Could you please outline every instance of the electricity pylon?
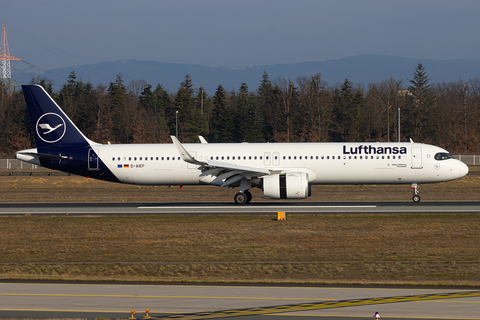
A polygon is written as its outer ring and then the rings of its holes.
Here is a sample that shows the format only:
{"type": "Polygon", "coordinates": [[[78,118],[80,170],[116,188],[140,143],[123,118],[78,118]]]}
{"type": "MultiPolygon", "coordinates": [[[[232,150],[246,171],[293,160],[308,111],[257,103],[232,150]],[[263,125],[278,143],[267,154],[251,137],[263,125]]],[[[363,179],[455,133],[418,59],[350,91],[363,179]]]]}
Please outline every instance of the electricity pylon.
{"type": "Polygon", "coordinates": [[[20,61],[22,60],[10,54],[8,45],[6,33],[5,29],[5,25],[3,25],[3,30],[1,46],[0,55],[0,75],[1,81],[5,84],[9,86],[13,84],[11,80],[11,70],[10,61],[20,61]]]}

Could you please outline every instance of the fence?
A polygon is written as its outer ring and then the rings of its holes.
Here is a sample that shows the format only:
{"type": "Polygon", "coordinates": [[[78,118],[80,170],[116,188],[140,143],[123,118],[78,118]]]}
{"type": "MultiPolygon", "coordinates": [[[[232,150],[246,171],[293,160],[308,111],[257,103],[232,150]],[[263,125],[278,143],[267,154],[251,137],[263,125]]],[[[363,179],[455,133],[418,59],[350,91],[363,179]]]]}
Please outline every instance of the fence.
{"type": "MultiPolygon", "coordinates": [[[[32,170],[42,168],[41,166],[36,165],[14,159],[0,159],[0,170],[32,170]]],[[[480,165],[480,155],[452,155],[457,159],[462,161],[468,165],[480,165]]]]}
{"type": "Polygon", "coordinates": [[[464,162],[465,164],[470,165],[480,165],[480,155],[453,155],[455,158],[460,160],[464,162]]]}
{"type": "Polygon", "coordinates": [[[10,159],[6,158],[8,159],[0,159],[0,170],[31,170],[41,168],[40,166],[29,163],[15,159],[10,159]]]}

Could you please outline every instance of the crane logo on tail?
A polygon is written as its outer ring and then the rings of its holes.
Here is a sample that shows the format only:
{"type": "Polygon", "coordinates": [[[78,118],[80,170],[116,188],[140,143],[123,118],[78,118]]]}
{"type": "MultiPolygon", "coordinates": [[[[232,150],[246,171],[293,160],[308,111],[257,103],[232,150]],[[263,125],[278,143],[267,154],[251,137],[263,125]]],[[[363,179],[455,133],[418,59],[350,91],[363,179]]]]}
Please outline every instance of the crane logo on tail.
{"type": "Polygon", "coordinates": [[[66,129],[65,122],[62,117],[55,113],[46,113],[39,118],[37,122],[36,129],[37,134],[40,139],[48,143],[54,143],[58,141],[65,135],[66,129]]]}

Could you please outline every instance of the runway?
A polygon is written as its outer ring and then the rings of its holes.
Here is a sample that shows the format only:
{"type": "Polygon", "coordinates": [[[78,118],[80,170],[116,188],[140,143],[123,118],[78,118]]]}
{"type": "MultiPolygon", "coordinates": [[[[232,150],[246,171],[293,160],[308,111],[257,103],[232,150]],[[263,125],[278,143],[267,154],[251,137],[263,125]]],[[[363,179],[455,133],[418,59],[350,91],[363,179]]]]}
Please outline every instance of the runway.
{"type": "Polygon", "coordinates": [[[27,214],[38,215],[143,215],[170,214],[276,214],[280,211],[284,211],[288,214],[334,214],[343,213],[348,214],[387,213],[480,213],[480,201],[436,202],[425,202],[420,203],[406,202],[256,202],[246,205],[238,205],[231,203],[110,203],[31,203],[27,204],[19,203],[10,204],[6,203],[0,204],[0,215],[23,215],[27,214]]]}
{"type": "Polygon", "coordinates": [[[58,283],[28,283],[2,282],[0,286],[0,311],[3,318],[65,318],[69,317],[93,319],[97,317],[116,318],[129,318],[131,309],[136,311],[135,318],[143,318],[146,309],[151,309],[150,316],[183,319],[198,319],[227,318],[238,315],[240,310],[244,315],[236,318],[262,319],[282,318],[291,320],[313,317],[320,319],[369,319],[377,312],[385,319],[423,319],[480,319],[480,293],[477,289],[459,288],[374,288],[322,286],[206,285],[155,285],[133,284],[80,284],[58,283]],[[211,312],[219,310],[227,310],[219,315],[211,312]],[[325,308],[311,307],[326,304],[325,308]],[[364,304],[372,300],[375,304],[364,304]],[[263,307],[276,306],[267,310],[263,307]],[[297,310],[302,306],[306,311],[297,310]]]}

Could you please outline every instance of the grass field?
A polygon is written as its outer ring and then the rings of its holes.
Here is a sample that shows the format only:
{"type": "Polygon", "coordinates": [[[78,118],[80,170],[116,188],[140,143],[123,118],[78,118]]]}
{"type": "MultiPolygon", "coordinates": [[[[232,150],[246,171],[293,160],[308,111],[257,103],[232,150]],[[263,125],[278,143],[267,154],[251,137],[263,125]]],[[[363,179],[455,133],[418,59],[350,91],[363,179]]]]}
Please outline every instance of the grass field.
{"type": "MultiPolygon", "coordinates": [[[[0,279],[45,280],[203,282],[355,284],[480,286],[480,215],[471,214],[341,215],[289,215],[286,221],[277,221],[273,215],[203,216],[174,215],[162,216],[79,217],[65,216],[49,217],[27,216],[0,218],[0,279]]],[[[164,202],[169,201],[232,201],[234,191],[217,188],[184,187],[180,192],[178,188],[126,186],[71,176],[0,176],[1,202],[108,201],[164,202]]],[[[410,186],[319,186],[315,188],[313,201],[332,200],[354,200],[363,201],[401,200],[410,201],[410,186]]],[[[422,200],[479,200],[480,171],[474,166],[470,175],[457,181],[420,187],[422,200]]],[[[260,193],[256,192],[254,200],[261,200],[260,193]]]]}

